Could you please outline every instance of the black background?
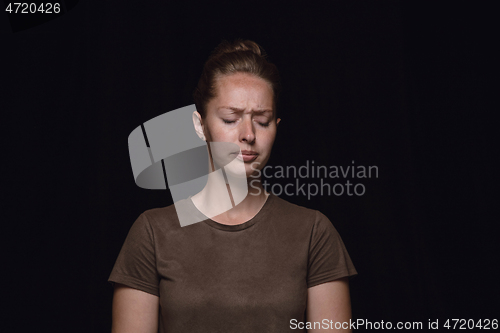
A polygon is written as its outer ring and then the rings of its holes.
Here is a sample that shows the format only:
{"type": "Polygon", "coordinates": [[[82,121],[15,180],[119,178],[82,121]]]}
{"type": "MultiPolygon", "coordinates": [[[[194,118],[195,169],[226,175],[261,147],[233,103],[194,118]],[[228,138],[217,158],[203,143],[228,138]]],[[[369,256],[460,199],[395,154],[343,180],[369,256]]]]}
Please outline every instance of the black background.
{"type": "Polygon", "coordinates": [[[284,89],[280,107],[281,122],[270,165],[302,165],[308,160],[323,165],[378,165],[379,177],[360,181],[367,187],[364,196],[280,196],[292,202],[322,211],[340,232],[359,274],[351,283],[353,317],[376,321],[422,321],[426,327],[428,319],[499,319],[497,216],[492,213],[498,197],[494,183],[498,150],[493,141],[498,107],[494,100],[493,50],[498,41],[494,6],[474,2],[336,1],[272,4],[263,2],[179,5],[179,1],[150,2],[96,1],[81,1],[64,15],[43,24],[14,33],[4,11],[2,15],[2,74],[1,101],[3,137],[3,268],[2,272],[9,309],[3,322],[9,332],[110,332],[112,288],[107,279],[132,222],[145,210],[173,203],[169,191],[143,190],[134,184],[126,141],[131,130],[153,117],[193,103],[191,95],[203,65],[211,50],[222,40],[239,37],[253,40],[262,45],[281,72],[284,89]]]}

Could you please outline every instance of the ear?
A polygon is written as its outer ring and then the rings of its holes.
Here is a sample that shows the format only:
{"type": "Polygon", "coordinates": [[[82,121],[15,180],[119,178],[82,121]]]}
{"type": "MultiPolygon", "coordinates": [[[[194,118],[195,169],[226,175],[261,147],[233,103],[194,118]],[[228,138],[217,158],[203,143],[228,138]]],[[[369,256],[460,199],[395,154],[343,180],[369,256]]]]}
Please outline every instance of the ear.
{"type": "Polygon", "coordinates": [[[281,118],[277,118],[276,123],[276,125],[280,125],[279,124],[281,120],[281,118]]]}
{"type": "Polygon", "coordinates": [[[195,130],[200,139],[202,139],[203,141],[207,141],[206,140],[203,129],[202,120],[201,115],[196,111],[194,111],[193,114],[193,121],[195,130]]]}

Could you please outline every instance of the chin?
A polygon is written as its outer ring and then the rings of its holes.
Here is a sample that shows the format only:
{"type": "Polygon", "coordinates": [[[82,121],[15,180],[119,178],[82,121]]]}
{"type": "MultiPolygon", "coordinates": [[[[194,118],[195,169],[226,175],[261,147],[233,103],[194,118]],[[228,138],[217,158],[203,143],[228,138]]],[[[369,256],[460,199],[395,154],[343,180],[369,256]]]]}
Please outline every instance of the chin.
{"type": "Polygon", "coordinates": [[[245,165],[246,177],[250,179],[250,178],[254,179],[258,179],[260,178],[259,175],[261,174],[261,170],[260,168],[256,169],[255,166],[253,169],[251,165],[245,165]]]}

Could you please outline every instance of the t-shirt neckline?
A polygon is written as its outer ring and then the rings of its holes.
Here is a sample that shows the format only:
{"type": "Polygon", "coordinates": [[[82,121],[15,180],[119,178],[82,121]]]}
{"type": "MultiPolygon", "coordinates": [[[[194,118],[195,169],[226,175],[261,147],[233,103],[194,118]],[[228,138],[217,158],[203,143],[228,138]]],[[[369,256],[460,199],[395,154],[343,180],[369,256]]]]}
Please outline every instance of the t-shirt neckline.
{"type": "MultiPolygon", "coordinates": [[[[202,222],[214,228],[225,231],[240,231],[248,228],[254,225],[265,217],[271,209],[272,204],[275,199],[275,195],[270,192],[264,204],[257,214],[247,221],[243,223],[235,225],[228,225],[217,222],[207,217],[202,213],[198,210],[202,214],[207,218],[202,222]]],[[[190,199],[190,200],[192,204],[192,199],[190,199]]]]}

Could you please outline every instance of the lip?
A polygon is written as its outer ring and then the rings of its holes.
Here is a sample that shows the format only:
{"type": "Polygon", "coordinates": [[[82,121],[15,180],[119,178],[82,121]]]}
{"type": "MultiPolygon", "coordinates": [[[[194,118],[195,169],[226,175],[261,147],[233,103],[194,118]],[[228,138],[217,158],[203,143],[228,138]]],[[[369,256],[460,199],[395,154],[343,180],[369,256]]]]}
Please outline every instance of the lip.
{"type": "Polygon", "coordinates": [[[257,152],[248,150],[243,150],[242,149],[241,154],[234,153],[238,155],[237,156],[236,158],[244,162],[249,162],[253,161],[257,158],[259,154],[257,152]]]}
{"type": "Polygon", "coordinates": [[[240,152],[244,155],[258,155],[258,153],[254,151],[248,150],[243,150],[240,152]]]}

